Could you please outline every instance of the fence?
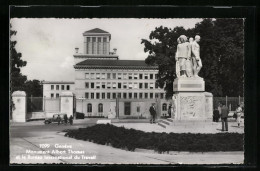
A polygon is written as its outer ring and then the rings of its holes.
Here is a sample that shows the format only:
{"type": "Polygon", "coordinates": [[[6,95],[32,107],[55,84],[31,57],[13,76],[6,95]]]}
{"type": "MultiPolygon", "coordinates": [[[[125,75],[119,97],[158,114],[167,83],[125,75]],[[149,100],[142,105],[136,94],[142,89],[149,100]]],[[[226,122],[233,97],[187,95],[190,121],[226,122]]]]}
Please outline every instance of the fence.
{"type": "Polygon", "coordinates": [[[42,112],[43,110],[43,98],[41,97],[27,97],[27,112],[42,112]]]}
{"type": "Polygon", "coordinates": [[[218,107],[219,103],[226,104],[224,105],[228,106],[230,111],[232,111],[236,110],[237,104],[241,104],[242,106],[243,108],[244,106],[243,107],[244,103],[244,97],[229,97],[225,96],[227,97],[213,97],[213,105],[214,109],[218,107]]]}

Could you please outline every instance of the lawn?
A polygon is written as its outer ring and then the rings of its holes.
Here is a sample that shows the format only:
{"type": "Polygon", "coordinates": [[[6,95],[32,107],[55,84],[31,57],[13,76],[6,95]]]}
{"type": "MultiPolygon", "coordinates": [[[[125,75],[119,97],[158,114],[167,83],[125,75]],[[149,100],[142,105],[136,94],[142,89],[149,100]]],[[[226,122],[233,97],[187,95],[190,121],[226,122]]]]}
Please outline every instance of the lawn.
{"type": "Polygon", "coordinates": [[[234,133],[201,134],[181,133],[154,133],[156,132],[149,133],[138,130],[132,129],[127,129],[123,127],[117,127],[113,125],[109,124],[99,124],[90,127],[84,128],[80,128],[76,130],[67,130],[66,136],[77,139],[82,140],[88,141],[99,144],[104,145],[109,145],[113,147],[128,150],[133,151],[137,148],[147,149],[151,149],[161,153],[161,152],[176,151],[204,152],[227,151],[243,151],[243,142],[244,134],[234,133]]]}

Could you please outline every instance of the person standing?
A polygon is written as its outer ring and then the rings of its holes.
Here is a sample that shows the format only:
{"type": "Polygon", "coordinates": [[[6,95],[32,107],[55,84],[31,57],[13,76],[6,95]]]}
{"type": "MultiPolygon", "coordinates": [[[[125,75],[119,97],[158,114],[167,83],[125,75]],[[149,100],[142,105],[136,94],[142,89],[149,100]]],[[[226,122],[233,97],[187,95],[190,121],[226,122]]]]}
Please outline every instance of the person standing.
{"type": "Polygon", "coordinates": [[[173,105],[169,104],[168,111],[169,118],[171,118],[172,112],[172,106],[173,105]]]}
{"type": "Polygon", "coordinates": [[[221,115],[222,127],[222,131],[228,131],[228,121],[227,120],[229,111],[228,107],[223,104],[222,108],[221,109],[221,115]]]}
{"type": "Polygon", "coordinates": [[[193,71],[194,77],[199,77],[198,74],[202,67],[202,62],[200,56],[200,45],[197,43],[200,42],[200,37],[201,36],[197,35],[196,34],[195,39],[192,44],[192,48],[191,52],[193,64],[193,71]]]}
{"type": "Polygon", "coordinates": [[[153,124],[151,123],[155,123],[156,110],[155,109],[155,103],[153,103],[149,110],[151,115],[150,123],[153,124]]]}
{"type": "Polygon", "coordinates": [[[61,119],[60,115],[58,115],[57,118],[58,125],[60,125],[61,119]]]}
{"type": "Polygon", "coordinates": [[[218,122],[219,120],[219,110],[215,108],[215,110],[213,112],[213,122],[218,122]]]}
{"type": "Polygon", "coordinates": [[[65,126],[67,124],[68,120],[68,118],[66,114],[64,116],[64,120],[65,126]]]}
{"type": "Polygon", "coordinates": [[[240,127],[241,117],[242,113],[242,109],[238,103],[236,110],[237,120],[238,127],[240,127]]]}
{"type": "Polygon", "coordinates": [[[74,124],[73,123],[73,119],[72,115],[70,115],[69,120],[70,125],[74,124]]]}

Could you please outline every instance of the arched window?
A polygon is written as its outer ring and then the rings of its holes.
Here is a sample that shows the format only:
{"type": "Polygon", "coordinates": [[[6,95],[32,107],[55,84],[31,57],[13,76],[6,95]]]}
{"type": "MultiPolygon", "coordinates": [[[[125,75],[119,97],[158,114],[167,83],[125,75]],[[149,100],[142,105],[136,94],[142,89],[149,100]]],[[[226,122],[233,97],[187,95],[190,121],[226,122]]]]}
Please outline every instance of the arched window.
{"type": "Polygon", "coordinates": [[[89,103],[87,106],[87,111],[88,113],[92,113],[92,104],[89,103]]]}
{"type": "Polygon", "coordinates": [[[164,103],[162,105],[162,111],[167,111],[167,105],[168,104],[164,103]]]}
{"type": "Polygon", "coordinates": [[[103,104],[101,103],[99,104],[98,105],[98,111],[99,113],[103,113],[103,104]]]}

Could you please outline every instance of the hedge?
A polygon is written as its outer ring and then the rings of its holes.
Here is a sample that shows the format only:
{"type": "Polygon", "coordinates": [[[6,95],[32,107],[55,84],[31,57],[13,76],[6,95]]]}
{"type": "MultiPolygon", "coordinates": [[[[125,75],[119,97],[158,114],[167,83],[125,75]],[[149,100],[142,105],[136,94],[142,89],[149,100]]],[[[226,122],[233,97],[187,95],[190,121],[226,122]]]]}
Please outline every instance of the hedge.
{"type": "Polygon", "coordinates": [[[133,151],[137,148],[147,149],[151,149],[161,153],[161,152],[178,151],[203,152],[228,151],[243,151],[243,142],[244,134],[234,133],[203,134],[181,133],[157,133],[153,132],[149,133],[138,130],[132,129],[127,129],[123,127],[117,127],[113,125],[109,124],[100,124],[89,127],[71,130],[67,130],[66,136],[77,139],[82,140],[88,141],[99,144],[104,145],[111,145],[112,147],[124,149],[131,151],[133,151]]]}

